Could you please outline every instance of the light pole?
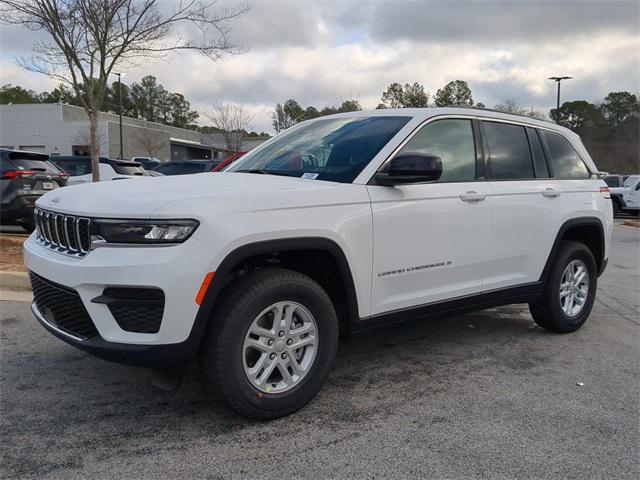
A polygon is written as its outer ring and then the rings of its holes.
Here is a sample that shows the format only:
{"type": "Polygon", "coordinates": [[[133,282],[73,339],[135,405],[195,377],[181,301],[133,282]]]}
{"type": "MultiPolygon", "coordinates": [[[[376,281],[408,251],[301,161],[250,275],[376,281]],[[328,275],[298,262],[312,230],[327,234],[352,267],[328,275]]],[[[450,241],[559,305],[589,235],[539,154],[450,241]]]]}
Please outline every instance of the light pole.
{"type": "Polygon", "coordinates": [[[113,72],[113,74],[118,76],[119,104],[119,127],[120,147],[120,151],[119,158],[124,160],[123,151],[123,132],[122,109],[122,87],[121,78],[124,73],[119,73],[113,72]]]}
{"type": "Polygon", "coordinates": [[[550,80],[554,80],[557,84],[557,109],[561,108],[560,107],[560,84],[562,80],[566,80],[571,79],[573,78],[569,76],[563,76],[559,77],[557,76],[555,77],[551,77],[547,78],[550,80]]]}

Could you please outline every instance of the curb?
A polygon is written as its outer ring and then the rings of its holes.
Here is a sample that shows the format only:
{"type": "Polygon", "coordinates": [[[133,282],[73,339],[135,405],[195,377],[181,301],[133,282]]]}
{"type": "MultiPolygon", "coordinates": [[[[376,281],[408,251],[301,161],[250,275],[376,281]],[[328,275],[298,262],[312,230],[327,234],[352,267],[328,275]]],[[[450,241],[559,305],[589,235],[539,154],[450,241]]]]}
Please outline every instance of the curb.
{"type": "Polygon", "coordinates": [[[26,272],[7,271],[0,271],[0,288],[12,290],[30,291],[31,287],[28,275],[26,272]]]}
{"type": "Polygon", "coordinates": [[[636,220],[628,219],[623,222],[623,225],[628,226],[639,228],[640,228],[640,220],[636,220]]]}

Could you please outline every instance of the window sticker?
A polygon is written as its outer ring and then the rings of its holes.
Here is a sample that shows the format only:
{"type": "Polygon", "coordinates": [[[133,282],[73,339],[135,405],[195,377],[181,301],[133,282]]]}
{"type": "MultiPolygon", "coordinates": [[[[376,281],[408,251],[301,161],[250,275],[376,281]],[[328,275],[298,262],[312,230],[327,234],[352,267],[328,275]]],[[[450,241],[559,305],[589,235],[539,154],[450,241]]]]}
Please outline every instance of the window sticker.
{"type": "Polygon", "coordinates": [[[307,172],[306,172],[299,178],[306,179],[315,179],[318,177],[319,173],[307,172]]]}

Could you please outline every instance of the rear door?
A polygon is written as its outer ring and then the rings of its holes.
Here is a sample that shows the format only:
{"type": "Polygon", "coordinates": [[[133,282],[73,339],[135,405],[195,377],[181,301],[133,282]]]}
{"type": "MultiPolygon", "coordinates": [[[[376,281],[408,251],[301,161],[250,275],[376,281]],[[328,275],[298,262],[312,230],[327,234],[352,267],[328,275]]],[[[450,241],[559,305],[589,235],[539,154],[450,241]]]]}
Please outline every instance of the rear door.
{"type": "Polygon", "coordinates": [[[471,118],[447,118],[432,120],[416,132],[397,153],[415,152],[436,155],[443,160],[443,176],[435,183],[388,186],[368,185],[368,189],[372,204],[373,226],[373,269],[371,311],[373,315],[479,293],[488,250],[491,219],[491,202],[488,185],[477,173],[481,145],[476,142],[478,134],[471,118]]]}
{"type": "Polygon", "coordinates": [[[592,216],[601,198],[600,189],[603,180],[593,177],[587,165],[571,142],[562,134],[550,130],[540,129],[540,135],[549,162],[550,172],[560,182],[563,194],[562,204],[566,209],[567,215],[570,211],[574,217],[583,215],[592,216]]]}
{"type": "Polygon", "coordinates": [[[486,171],[491,191],[493,210],[490,247],[482,288],[483,292],[534,282],[539,279],[558,230],[568,209],[561,183],[551,176],[538,130],[515,123],[492,120],[481,121],[486,156],[486,171]]]}

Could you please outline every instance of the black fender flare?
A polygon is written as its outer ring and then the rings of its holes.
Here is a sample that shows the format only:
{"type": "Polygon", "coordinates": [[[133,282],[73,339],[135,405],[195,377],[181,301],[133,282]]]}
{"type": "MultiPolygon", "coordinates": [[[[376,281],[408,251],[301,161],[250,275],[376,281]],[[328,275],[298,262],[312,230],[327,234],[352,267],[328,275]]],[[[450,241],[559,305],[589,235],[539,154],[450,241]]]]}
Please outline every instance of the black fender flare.
{"type": "Polygon", "coordinates": [[[591,226],[596,228],[598,232],[600,244],[602,245],[602,253],[601,258],[595,258],[599,276],[604,270],[606,264],[604,256],[605,250],[605,242],[604,227],[601,221],[598,217],[577,217],[568,220],[563,223],[559,229],[549,254],[540,278],[541,282],[545,283],[548,277],[560,243],[566,233],[573,228],[587,226],[591,226]]]}
{"type": "Polygon", "coordinates": [[[243,261],[254,256],[269,254],[285,251],[304,250],[322,250],[327,252],[335,258],[347,291],[348,304],[351,319],[358,316],[357,296],[352,274],[347,258],[342,249],[336,242],[325,237],[297,237],[260,241],[243,245],[230,252],[222,261],[215,271],[214,277],[206,293],[198,311],[187,342],[195,349],[194,356],[197,352],[205,333],[219,296],[222,291],[234,278],[231,273],[234,267],[243,261]]]}

